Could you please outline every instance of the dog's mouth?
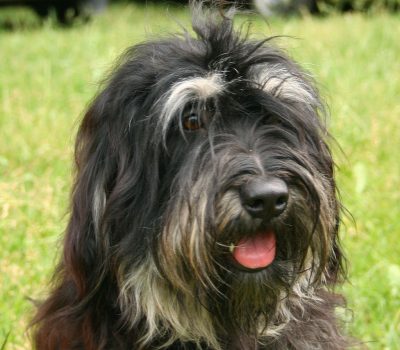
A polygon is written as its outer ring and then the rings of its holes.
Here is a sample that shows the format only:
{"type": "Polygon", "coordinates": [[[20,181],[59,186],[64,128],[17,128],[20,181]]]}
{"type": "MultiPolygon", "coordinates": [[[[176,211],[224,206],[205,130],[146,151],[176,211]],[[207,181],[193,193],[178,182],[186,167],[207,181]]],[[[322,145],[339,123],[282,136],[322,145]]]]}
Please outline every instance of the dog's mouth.
{"type": "Polygon", "coordinates": [[[249,237],[246,237],[231,245],[230,251],[236,264],[237,264],[241,267],[251,271],[257,271],[265,268],[272,264],[276,255],[276,236],[274,230],[267,230],[265,231],[261,231],[249,237]]]}

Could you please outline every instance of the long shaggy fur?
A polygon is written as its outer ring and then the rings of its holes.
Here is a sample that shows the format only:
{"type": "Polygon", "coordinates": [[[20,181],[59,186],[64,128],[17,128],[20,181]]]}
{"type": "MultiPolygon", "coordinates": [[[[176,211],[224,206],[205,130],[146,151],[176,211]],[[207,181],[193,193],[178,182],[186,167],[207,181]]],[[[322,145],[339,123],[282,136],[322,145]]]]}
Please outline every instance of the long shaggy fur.
{"type": "Polygon", "coordinates": [[[194,12],[194,38],[187,33],[137,45],[128,50],[102,90],[91,104],[80,126],[76,144],[76,177],[72,195],[71,214],[65,238],[63,254],[55,274],[50,295],[40,306],[34,320],[34,342],[37,350],[210,349],[216,350],[307,349],[344,349],[348,344],[336,321],[335,308],[343,304],[343,299],[330,290],[342,275],[342,255],[338,239],[340,204],[337,199],[332,157],[327,144],[328,133],[324,124],[324,107],[312,80],[299,66],[271,44],[270,39],[254,40],[234,31],[229,15],[221,18],[197,8],[194,12]],[[267,221],[253,218],[244,210],[238,190],[254,178],[279,178],[287,184],[289,192],[288,206],[281,216],[267,221]],[[230,245],[245,236],[266,228],[276,231],[277,249],[275,261],[265,269],[255,272],[243,271],[231,263],[230,245]],[[189,132],[184,123],[189,112],[202,116],[202,126],[189,132]]]}

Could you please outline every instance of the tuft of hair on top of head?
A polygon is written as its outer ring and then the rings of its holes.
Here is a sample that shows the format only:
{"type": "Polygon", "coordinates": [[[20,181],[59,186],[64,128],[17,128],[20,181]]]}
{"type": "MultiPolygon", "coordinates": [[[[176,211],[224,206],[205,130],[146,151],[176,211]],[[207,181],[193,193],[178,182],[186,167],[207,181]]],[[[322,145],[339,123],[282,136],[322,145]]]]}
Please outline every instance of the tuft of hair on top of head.
{"type": "Polygon", "coordinates": [[[228,20],[232,20],[235,14],[240,10],[241,6],[238,1],[218,0],[189,0],[189,6],[191,10],[192,16],[193,19],[197,19],[210,20],[210,18],[213,20],[217,20],[217,16],[219,15],[221,19],[228,20]]]}
{"type": "MultiPolygon", "coordinates": [[[[191,16],[191,26],[196,38],[195,38],[183,27],[183,32],[188,42],[192,42],[197,39],[207,47],[207,58],[214,56],[215,60],[209,60],[209,62],[223,61],[223,57],[225,57],[234,50],[236,55],[242,57],[248,55],[242,50],[248,49],[246,43],[250,35],[251,22],[247,21],[237,27],[234,26],[234,17],[241,11],[240,2],[236,1],[218,0],[211,1],[205,0],[189,0],[189,5],[191,16]]],[[[264,45],[264,44],[272,38],[257,40],[253,42],[256,50],[264,45]]],[[[211,64],[209,68],[220,68],[214,67],[211,64]]]]}

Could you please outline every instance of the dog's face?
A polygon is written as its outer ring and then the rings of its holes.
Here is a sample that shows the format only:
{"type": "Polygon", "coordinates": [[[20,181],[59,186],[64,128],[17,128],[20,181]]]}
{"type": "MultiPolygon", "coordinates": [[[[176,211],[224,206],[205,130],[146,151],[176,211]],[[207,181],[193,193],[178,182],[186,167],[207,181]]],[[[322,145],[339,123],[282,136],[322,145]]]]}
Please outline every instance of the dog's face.
{"type": "MultiPolygon", "coordinates": [[[[82,213],[88,229],[85,236],[71,237],[87,249],[87,265],[100,269],[99,275],[116,284],[114,294],[128,328],[144,323],[141,339],[142,345],[158,336],[167,344],[177,340],[211,344],[216,350],[231,331],[238,337],[276,334],[305,301],[313,298],[315,289],[336,279],[341,256],[337,241],[338,211],[332,159],[326,142],[327,132],[320,118],[323,113],[323,106],[311,80],[297,65],[269,43],[239,38],[233,31],[229,20],[220,23],[197,23],[194,28],[199,38],[180,37],[142,44],[131,49],[86,114],[78,136],[77,151],[78,174],[74,196],[75,213],[82,213]]],[[[69,232],[78,225],[71,220],[69,232]]]]}

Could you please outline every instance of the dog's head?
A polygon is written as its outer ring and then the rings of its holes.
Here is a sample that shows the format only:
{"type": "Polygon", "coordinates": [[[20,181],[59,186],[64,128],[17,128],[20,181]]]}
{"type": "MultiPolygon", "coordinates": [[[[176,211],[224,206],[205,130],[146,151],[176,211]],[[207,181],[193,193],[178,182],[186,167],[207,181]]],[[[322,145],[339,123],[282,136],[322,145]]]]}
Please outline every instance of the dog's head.
{"type": "Polygon", "coordinates": [[[79,132],[76,151],[78,171],[73,200],[73,211],[67,236],[65,260],[76,267],[76,282],[84,293],[93,296],[98,289],[115,298],[127,328],[142,325],[141,343],[145,344],[156,337],[166,344],[179,340],[210,344],[217,349],[230,332],[273,336],[293,315],[294,308],[300,308],[303,302],[314,297],[313,291],[336,280],[341,266],[341,254],[337,240],[339,204],[337,200],[332,157],[326,142],[328,135],[323,122],[324,112],[323,104],[310,77],[282,52],[270,44],[270,40],[252,40],[233,31],[231,19],[194,20],[195,39],[188,34],[144,43],[130,49],[86,113],[79,132]]]}

